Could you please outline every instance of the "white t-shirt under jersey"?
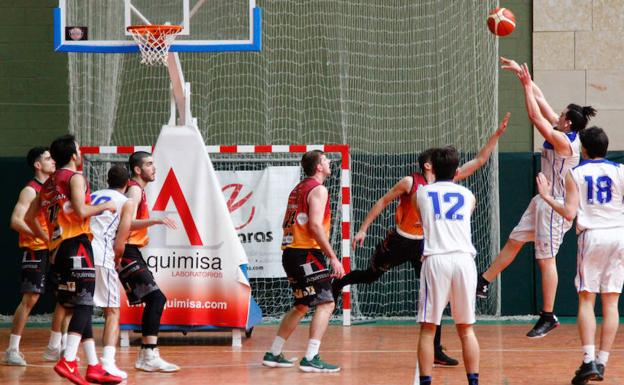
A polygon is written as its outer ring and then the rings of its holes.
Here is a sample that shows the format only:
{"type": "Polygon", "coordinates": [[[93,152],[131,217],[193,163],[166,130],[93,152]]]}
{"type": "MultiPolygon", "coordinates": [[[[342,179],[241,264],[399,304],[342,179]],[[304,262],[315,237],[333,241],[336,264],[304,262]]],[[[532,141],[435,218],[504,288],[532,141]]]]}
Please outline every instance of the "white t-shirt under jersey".
{"type": "Polygon", "coordinates": [[[541,171],[552,184],[551,196],[560,198],[565,196],[565,177],[570,169],[578,165],[580,158],[580,141],[576,132],[569,132],[564,134],[570,142],[572,153],[570,156],[564,156],[556,153],[553,146],[547,141],[544,142],[541,156],[541,171]]]}
{"type": "Polygon", "coordinates": [[[116,213],[112,213],[108,210],[96,216],[91,217],[90,222],[91,231],[93,235],[92,244],[95,265],[113,269],[115,268],[113,246],[119,224],[119,217],[122,207],[128,199],[125,195],[115,190],[109,189],[102,189],[91,194],[91,200],[93,205],[95,205],[109,201],[113,201],[117,209],[116,213]]]}
{"type": "Polygon", "coordinates": [[[463,186],[450,182],[443,181],[419,187],[417,191],[417,200],[424,232],[424,256],[440,254],[465,253],[475,256],[476,252],[471,240],[471,216],[475,203],[475,198],[472,192],[463,186]]]}
{"type": "Polygon", "coordinates": [[[570,171],[573,178],[579,190],[579,206],[577,214],[577,231],[581,232],[586,229],[624,227],[624,168],[621,164],[602,159],[600,160],[585,160],[570,171]]]}

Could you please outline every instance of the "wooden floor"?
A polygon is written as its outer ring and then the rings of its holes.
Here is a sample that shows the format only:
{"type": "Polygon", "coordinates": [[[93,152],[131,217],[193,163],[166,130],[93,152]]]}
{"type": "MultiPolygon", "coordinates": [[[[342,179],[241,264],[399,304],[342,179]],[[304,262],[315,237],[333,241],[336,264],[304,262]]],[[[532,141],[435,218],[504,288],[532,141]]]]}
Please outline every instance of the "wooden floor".
{"type": "MultiPolygon", "coordinates": [[[[341,364],[342,372],[334,374],[308,374],[300,372],[297,368],[271,369],[263,367],[259,361],[271,343],[276,330],[275,326],[256,326],[251,338],[243,340],[243,348],[234,350],[225,334],[200,333],[192,344],[187,344],[176,334],[164,334],[165,345],[161,347],[161,355],[166,359],[181,366],[183,370],[174,374],[156,374],[139,372],[132,368],[138,347],[120,348],[117,357],[118,365],[129,373],[128,384],[175,384],[192,385],[196,384],[229,385],[316,385],[328,383],[335,385],[414,384],[416,364],[417,326],[377,326],[373,324],[348,327],[330,326],[321,347],[322,358],[331,363],[341,364]]],[[[581,359],[580,346],[575,325],[563,325],[543,339],[531,340],[524,336],[531,324],[515,325],[478,325],[476,329],[481,348],[481,384],[541,384],[568,384],[581,359]]],[[[21,349],[29,363],[29,367],[16,367],[0,366],[0,384],[69,384],[52,371],[52,363],[42,361],[41,355],[48,338],[48,330],[41,328],[27,329],[22,339],[21,349]]],[[[624,384],[624,348],[620,331],[607,370],[604,385],[624,384]]],[[[454,368],[434,368],[434,384],[466,384],[464,369],[461,365],[454,368]]],[[[306,345],[308,325],[302,325],[285,346],[286,357],[301,357],[306,345]]],[[[461,351],[453,326],[444,327],[443,342],[450,356],[460,358],[461,351]]],[[[0,329],[0,345],[4,350],[8,342],[9,328],[0,329]]],[[[101,334],[101,329],[95,329],[96,336],[101,334]]]]}

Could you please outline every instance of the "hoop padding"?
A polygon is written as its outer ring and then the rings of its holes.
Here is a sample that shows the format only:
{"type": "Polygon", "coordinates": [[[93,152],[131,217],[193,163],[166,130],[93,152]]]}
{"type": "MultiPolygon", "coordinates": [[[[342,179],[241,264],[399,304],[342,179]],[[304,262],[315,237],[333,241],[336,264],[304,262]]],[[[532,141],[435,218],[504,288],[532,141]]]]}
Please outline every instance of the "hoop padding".
{"type": "Polygon", "coordinates": [[[139,48],[141,56],[141,64],[153,66],[158,65],[166,65],[168,52],[171,45],[177,36],[183,29],[181,25],[133,25],[127,27],[127,31],[131,33],[132,36],[139,48]]]}

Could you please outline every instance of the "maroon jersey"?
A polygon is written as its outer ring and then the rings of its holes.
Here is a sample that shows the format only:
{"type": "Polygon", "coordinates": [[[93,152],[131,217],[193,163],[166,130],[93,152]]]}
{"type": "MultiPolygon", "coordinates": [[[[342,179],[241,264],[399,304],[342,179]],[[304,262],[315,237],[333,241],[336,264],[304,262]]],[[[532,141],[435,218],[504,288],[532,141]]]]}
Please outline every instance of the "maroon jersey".
{"type": "MultiPolygon", "coordinates": [[[[82,173],[73,171],[66,169],[58,169],[43,185],[40,193],[41,207],[45,218],[50,241],[48,246],[50,250],[56,249],[63,240],[75,237],[84,233],[91,239],[91,234],[89,224],[89,218],[80,218],[74,211],[71,204],[71,196],[70,181],[73,176],[83,178],[82,173]]],[[[90,188],[87,180],[85,178],[85,202],[90,205],[90,188]]]]}

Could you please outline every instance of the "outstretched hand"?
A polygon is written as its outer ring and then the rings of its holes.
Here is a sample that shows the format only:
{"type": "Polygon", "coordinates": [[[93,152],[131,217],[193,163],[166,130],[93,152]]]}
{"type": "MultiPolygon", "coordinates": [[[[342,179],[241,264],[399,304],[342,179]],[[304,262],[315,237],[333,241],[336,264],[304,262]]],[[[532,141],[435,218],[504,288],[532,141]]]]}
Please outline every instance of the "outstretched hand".
{"type": "Polygon", "coordinates": [[[501,56],[500,58],[501,68],[502,69],[507,70],[513,72],[517,74],[522,71],[521,70],[521,66],[514,60],[505,58],[501,56]]]}
{"type": "Polygon", "coordinates": [[[165,217],[160,219],[160,224],[162,224],[166,226],[171,229],[177,229],[176,221],[174,219],[167,217],[165,217]]]}
{"type": "Polygon", "coordinates": [[[549,195],[551,190],[551,184],[546,177],[541,171],[536,177],[536,181],[538,189],[539,194],[543,197],[545,197],[549,195]]]}
{"type": "Polygon", "coordinates": [[[528,66],[525,62],[521,67],[521,71],[517,73],[516,73],[524,87],[531,86],[532,82],[531,75],[529,71],[528,66]]]}
{"type": "Polygon", "coordinates": [[[362,231],[358,231],[355,235],[352,241],[352,246],[353,250],[355,250],[359,244],[360,247],[362,247],[364,243],[364,240],[366,236],[366,233],[362,231]]]}
{"type": "Polygon", "coordinates": [[[511,115],[511,112],[507,112],[500,123],[498,128],[495,133],[496,136],[499,137],[503,135],[505,131],[509,120],[511,115]]]}

